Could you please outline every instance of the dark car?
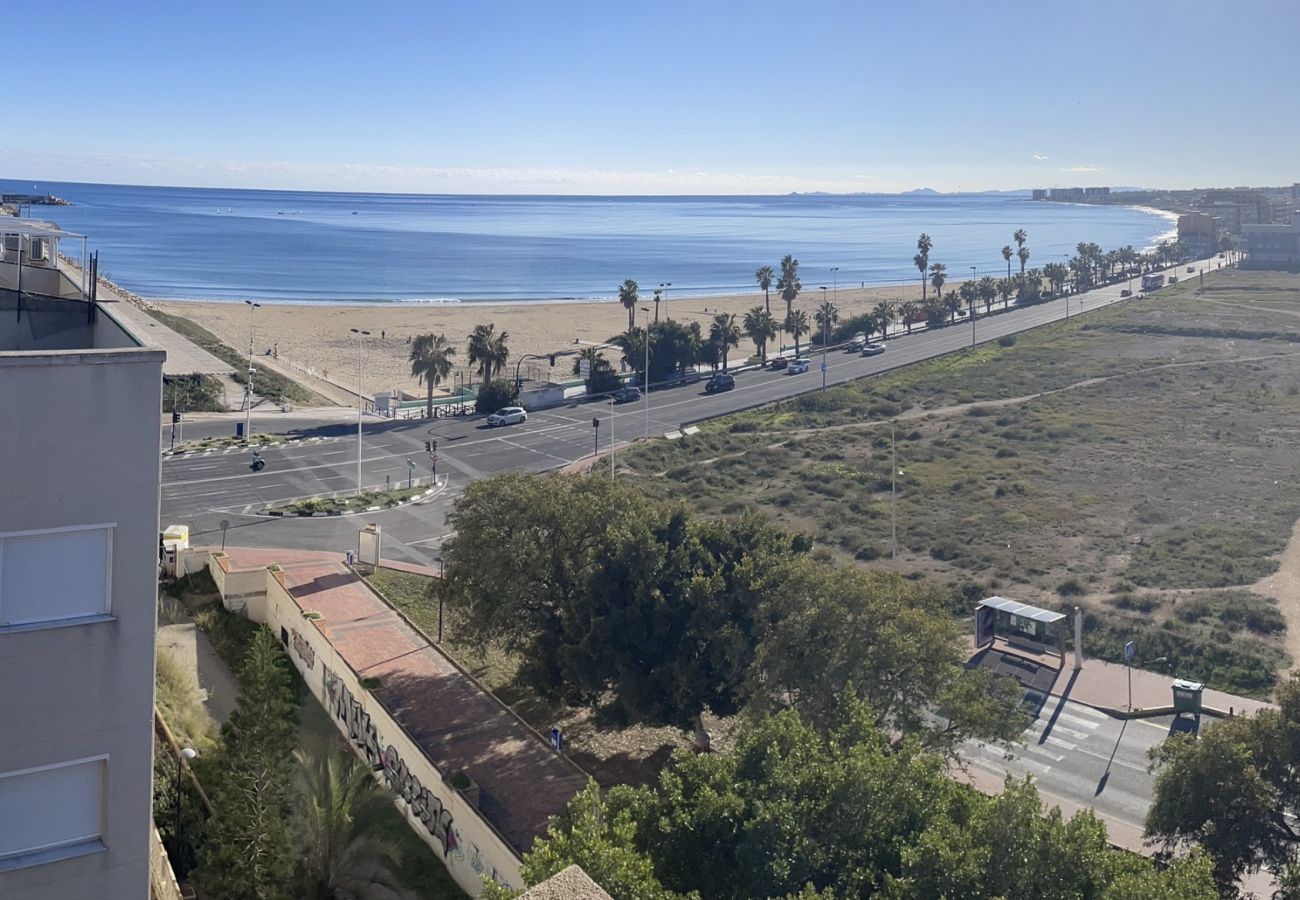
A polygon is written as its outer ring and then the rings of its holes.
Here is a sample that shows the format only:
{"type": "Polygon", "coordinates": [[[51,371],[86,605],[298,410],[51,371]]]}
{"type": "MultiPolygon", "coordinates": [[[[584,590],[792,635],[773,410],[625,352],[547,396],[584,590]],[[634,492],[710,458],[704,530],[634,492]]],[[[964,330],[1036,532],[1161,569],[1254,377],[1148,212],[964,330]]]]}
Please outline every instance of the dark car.
{"type": "Polygon", "coordinates": [[[636,387],[631,386],[627,386],[616,392],[613,396],[614,402],[619,404],[631,402],[641,399],[642,395],[640,390],[636,387]]]}
{"type": "Polygon", "coordinates": [[[710,378],[705,387],[705,393],[714,393],[727,391],[735,388],[735,380],[734,376],[724,373],[717,373],[710,378]]]}
{"type": "Polygon", "coordinates": [[[777,371],[786,369],[789,364],[789,359],[785,357],[774,357],[770,362],[770,370],[777,371]]]}

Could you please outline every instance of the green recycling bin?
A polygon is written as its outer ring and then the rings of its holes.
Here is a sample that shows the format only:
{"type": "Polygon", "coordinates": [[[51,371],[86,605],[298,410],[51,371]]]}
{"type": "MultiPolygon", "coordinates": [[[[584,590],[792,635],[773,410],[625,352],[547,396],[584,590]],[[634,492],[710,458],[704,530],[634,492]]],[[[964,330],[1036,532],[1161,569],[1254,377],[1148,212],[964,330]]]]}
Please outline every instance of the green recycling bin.
{"type": "Polygon", "coordinates": [[[1175,714],[1189,713],[1199,716],[1202,710],[1202,702],[1203,684],[1184,680],[1176,679],[1172,683],[1173,701],[1173,709],[1175,714]]]}

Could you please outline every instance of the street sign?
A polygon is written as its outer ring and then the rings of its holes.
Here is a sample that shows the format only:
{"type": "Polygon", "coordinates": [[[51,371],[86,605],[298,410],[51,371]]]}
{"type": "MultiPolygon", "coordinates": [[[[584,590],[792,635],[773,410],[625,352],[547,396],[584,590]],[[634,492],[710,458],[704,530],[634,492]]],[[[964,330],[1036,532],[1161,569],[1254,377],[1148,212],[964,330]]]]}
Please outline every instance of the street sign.
{"type": "Polygon", "coordinates": [[[1134,657],[1135,651],[1135,645],[1133,641],[1130,641],[1125,644],[1124,655],[1126,664],[1131,663],[1134,657]]]}
{"type": "Polygon", "coordinates": [[[579,371],[580,376],[585,380],[590,377],[590,360],[584,358],[580,360],[579,371]]]}
{"type": "Polygon", "coordinates": [[[821,372],[825,373],[828,369],[828,365],[824,362],[820,365],[820,368],[821,372]]]}

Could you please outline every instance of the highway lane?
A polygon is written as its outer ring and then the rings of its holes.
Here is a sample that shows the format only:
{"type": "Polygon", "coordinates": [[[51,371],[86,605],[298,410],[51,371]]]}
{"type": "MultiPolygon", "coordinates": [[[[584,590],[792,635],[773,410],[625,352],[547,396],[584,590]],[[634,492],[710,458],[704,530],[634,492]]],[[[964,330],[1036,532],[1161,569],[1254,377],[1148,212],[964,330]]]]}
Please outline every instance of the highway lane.
{"type": "MultiPolygon", "coordinates": [[[[814,352],[812,371],[799,375],[757,370],[738,373],[733,391],[707,396],[700,385],[676,387],[650,393],[648,414],[643,402],[612,407],[607,401],[574,404],[531,414],[527,423],[489,430],[480,418],[391,420],[366,418],[362,451],[362,480],[365,487],[406,484],[409,460],[416,464],[415,474],[428,482],[430,474],[424,441],[438,440],[439,474],[450,478],[446,498],[421,507],[368,515],[385,524],[393,557],[425,563],[436,550],[428,541],[443,530],[439,513],[468,480],[508,471],[543,471],[589,455],[593,447],[592,417],[601,419],[598,437],[603,450],[612,438],[619,442],[676,430],[686,423],[716,417],[820,389],[822,355],[814,352]]],[[[252,516],[265,504],[354,488],[356,483],[355,420],[344,409],[315,414],[305,410],[295,414],[254,415],[254,430],[295,434],[304,441],[263,450],[268,466],[262,473],[250,472],[248,450],[168,457],[163,460],[163,524],[186,522],[197,535],[211,535],[220,520],[252,516]]],[[[980,344],[1064,319],[1068,302],[1071,316],[1121,301],[1122,284],[1026,308],[1014,308],[965,324],[890,336],[888,352],[875,358],[833,351],[826,353],[827,385],[840,384],[960,350],[980,344]]],[[[307,542],[328,539],[326,546],[351,547],[360,517],[280,521],[275,540],[285,541],[290,531],[297,537],[289,546],[308,546],[307,542]]],[[[186,424],[186,438],[233,433],[234,422],[229,417],[186,424]]],[[[234,542],[251,541],[250,546],[271,544],[264,521],[235,528],[227,537],[234,542]]],[[[170,429],[166,425],[160,433],[165,445],[170,429]]],[[[1130,302],[1160,302],[1136,297],[1130,302]]]]}

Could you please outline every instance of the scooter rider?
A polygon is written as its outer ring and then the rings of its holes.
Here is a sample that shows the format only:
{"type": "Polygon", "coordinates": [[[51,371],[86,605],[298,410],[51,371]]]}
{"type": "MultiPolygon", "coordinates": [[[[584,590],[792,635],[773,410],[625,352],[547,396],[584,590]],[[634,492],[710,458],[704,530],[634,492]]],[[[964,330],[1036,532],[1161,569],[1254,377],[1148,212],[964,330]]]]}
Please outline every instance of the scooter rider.
{"type": "Polygon", "coordinates": [[[254,449],[252,453],[252,462],[250,467],[255,471],[258,471],[264,467],[265,463],[259,451],[254,449]]]}

